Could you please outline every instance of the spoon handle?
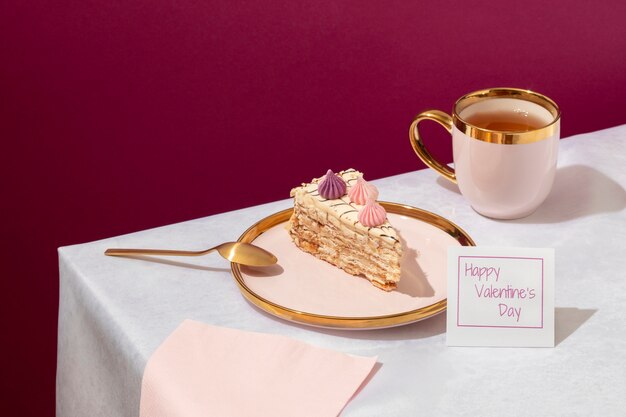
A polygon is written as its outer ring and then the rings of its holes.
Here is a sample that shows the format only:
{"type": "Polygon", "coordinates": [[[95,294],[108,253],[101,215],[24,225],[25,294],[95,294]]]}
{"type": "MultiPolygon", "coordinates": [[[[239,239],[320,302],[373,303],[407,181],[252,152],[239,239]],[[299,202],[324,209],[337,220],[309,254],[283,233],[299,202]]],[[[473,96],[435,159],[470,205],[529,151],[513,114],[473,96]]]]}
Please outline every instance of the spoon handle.
{"type": "Polygon", "coordinates": [[[114,248],[110,248],[105,251],[105,255],[112,256],[140,255],[151,255],[174,256],[198,256],[203,255],[215,249],[213,248],[208,250],[196,251],[168,250],[166,249],[132,249],[114,248]]]}

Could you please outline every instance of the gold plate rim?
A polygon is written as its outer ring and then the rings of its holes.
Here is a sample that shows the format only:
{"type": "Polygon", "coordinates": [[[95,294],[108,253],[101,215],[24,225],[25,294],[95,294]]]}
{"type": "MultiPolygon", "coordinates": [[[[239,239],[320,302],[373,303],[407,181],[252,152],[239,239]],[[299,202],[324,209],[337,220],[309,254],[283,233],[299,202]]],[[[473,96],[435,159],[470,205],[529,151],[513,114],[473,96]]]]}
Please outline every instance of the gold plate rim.
{"type": "MultiPolygon", "coordinates": [[[[266,312],[285,320],[317,327],[344,329],[371,329],[393,327],[416,322],[433,316],[445,310],[447,306],[447,298],[427,306],[417,309],[389,315],[362,317],[347,317],[323,315],[301,311],[279,305],[258,295],[246,285],[239,264],[231,263],[231,271],[244,298],[257,307],[266,312]]],[[[390,213],[408,216],[436,227],[451,236],[463,246],[475,246],[474,241],[463,229],[447,219],[432,212],[407,205],[397,203],[381,201],[380,204],[390,213]]],[[[251,226],[239,237],[238,242],[250,243],[256,238],[272,227],[288,221],[293,211],[292,207],[270,215],[258,221],[251,226]]]]}

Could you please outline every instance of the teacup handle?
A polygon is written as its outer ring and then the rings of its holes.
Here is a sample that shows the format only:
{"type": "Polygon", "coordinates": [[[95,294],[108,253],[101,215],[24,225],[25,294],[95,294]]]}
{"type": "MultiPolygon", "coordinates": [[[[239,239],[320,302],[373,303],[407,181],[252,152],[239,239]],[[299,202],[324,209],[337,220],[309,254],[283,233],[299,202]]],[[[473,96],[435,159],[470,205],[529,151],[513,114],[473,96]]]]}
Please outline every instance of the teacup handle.
{"type": "Polygon", "coordinates": [[[409,135],[412,147],[419,158],[427,165],[452,182],[457,184],[455,170],[435,160],[426,148],[419,134],[418,125],[422,120],[432,120],[443,126],[451,135],[453,123],[451,116],[439,110],[427,110],[417,115],[410,127],[409,131],[409,135]]]}

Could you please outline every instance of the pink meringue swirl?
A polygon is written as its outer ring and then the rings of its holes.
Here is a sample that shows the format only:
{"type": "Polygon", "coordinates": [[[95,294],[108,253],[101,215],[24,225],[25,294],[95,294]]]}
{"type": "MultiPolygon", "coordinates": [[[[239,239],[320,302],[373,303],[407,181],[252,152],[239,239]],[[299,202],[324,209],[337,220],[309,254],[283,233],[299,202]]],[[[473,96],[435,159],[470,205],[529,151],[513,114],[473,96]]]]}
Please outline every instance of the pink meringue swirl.
{"type": "Polygon", "coordinates": [[[376,200],[379,193],[377,188],[373,185],[364,180],[363,176],[359,175],[357,178],[356,184],[350,188],[348,192],[348,196],[351,202],[361,205],[366,204],[368,198],[370,197],[376,200]]]}
{"type": "Polygon", "coordinates": [[[334,174],[332,170],[329,169],[323,179],[318,185],[318,189],[320,196],[326,199],[336,199],[342,197],[346,192],[347,186],[344,180],[338,176],[334,174]]]}
{"type": "Polygon", "coordinates": [[[365,205],[358,214],[358,219],[364,226],[369,227],[376,227],[381,225],[385,222],[386,218],[386,213],[385,209],[372,198],[368,198],[365,205]]]}

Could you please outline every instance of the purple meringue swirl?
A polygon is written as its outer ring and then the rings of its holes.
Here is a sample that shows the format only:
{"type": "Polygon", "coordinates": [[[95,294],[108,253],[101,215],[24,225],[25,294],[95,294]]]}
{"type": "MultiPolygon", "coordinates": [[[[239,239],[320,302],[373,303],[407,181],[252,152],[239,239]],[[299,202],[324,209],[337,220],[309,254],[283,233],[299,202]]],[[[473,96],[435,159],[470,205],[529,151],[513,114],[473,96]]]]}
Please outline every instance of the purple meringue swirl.
{"type": "Polygon", "coordinates": [[[334,174],[332,170],[329,169],[323,179],[318,185],[318,189],[320,196],[326,199],[336,199],[342,197],[346,192],[347,186],[344,180],[338,176],[334,174]]]}

